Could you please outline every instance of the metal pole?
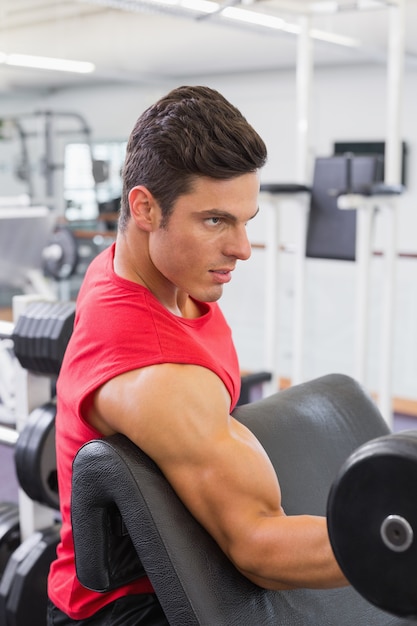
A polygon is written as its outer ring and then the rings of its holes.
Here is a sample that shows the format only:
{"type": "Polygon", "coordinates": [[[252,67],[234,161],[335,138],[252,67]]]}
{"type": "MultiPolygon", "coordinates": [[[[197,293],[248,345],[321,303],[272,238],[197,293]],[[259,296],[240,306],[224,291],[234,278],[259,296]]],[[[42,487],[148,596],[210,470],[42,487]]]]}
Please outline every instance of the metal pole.
{"type": "Polygon", "coordinates": [[[271,394],[275,392],[279,389],[279,362],[278,339],[279,317],[279,279],[280,257],[279,246],[280,224],[280,217],[279,213],[280,203],[275,203],[272,194],[265,194],[266,222],[266,259],[265,282],[266,295],[265,296],[265,354],[266,368],[272,375],[271,382],[267,385],[271,394]]]}
{"type": "Polygon", "coordinates": [[[368,334],[369,321],[368,317],[369,301],[370,265],[370,253],[372,245],[372,235],[375,212],[373,205],[366,202],[361,202],[357,208],[356,245],[356,281],[355,326],[355,377],[357,381],[364,385],[366,381],[368,334]]]}
{"type": "MultiPolygon", "coordinates": [[[[312,42],[310,34],[310,16],[301,16],[300,21],[300,33],[298,37],[296,81],[297,98],[297,165],[296,169],[297,183],[306,184],[308,180],[308,169],[310,118],[310,102],[312,71],[313,67],[312,58],[312,42]]],[[[304,327],[305,297],[305,254],[308,212],[307,202],[298,204],[297,234],[295,243],[294,276],[294,316],[293,339],[293,361],[292,384],[300,383],[303,379],[304,327]]]]}
{"type": "Polygon", "coordinates": [[[310,112],[311,90],[313,67],[313,60],[312,39],[310,34],[311,22],[311,17],[306,15],[301,17],[299,21],[300,25],[300,32],[298,36],[297,43],[296,80],[296,112],[297,116],[296,137],[296,181],[303,185],[309,182],[309,154],[310,132],[310,112]]]}
{"type": "MultiPolygon", "coordinates": [[[[403,91],[405,14],[405,0],[398,0],[398,5],[388,8],[389,32],[389,38],[387,72],[387,118],[385,160],[385,183],[390,184],[399,184],[401,180],[401,112],[403,91]]],[[[392,374],[395,286],[396,242],[396,202],[393,201],[383,207],[386,240],[384,278],[384,290],[382,312],[381,335],[381,360],[379,394],[379,404],[381,412],[390,426],[393,422],[392,407],[392,374]]]]}

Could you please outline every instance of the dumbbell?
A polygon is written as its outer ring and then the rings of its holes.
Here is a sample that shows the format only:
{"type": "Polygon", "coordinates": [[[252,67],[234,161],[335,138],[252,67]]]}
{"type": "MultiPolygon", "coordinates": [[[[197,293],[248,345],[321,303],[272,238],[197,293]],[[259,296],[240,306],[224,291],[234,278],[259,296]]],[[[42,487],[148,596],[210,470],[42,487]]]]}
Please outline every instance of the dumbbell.
{"type": "Polygon", "coordinates": [[[353,587],[371,603],[388,612],[401,617],[417,618],[417,508],[415,498],[417,487],[417,431],[406,431],[377,438],[361,446],[347,460],[340,470],[330,490],[327,507],[327,516],[330,541],[336,558],[344,574],[353,587]]]}
{"type": "Polygon", "coordinates": [[[55,439],[55,427],[56,405],[52,401],[42,405],[31,412],[24,427],[20,433],[8,427],[0,427],[0,444],[14,446],[14,457],[17,477],[20,486],[31,499],[54,509],[59,510],[59,500],[57,478],[55,439]]]}
{"type": "MultiPolygon", "coordinates": [[[[13,504],[0,504],[0,624],[4,626],[25,626],[32,624],[43,626],[45,622],[47,596],[46,591],[47,580],[50,564],[54,560],[59,539],[60,524],[58,518],[52,526],[36,532],[21,543],[19,508],[13,504]]],[[[14,455],[17,475],[20,486],[31,499],[55,509],[59,509],[55,444],[55,424],[56,406],[52,401],[32,410],[22,431],[16,436],[14,455]]],[[[9,433],[9,445],[12,441],[12,437],[9,433]]]]}
{"type": "MultiPolygon", "coordinates": [[[[26,424],[20,434],[8,427],[0,427],[0,441],[3,445],[14,446],[14,456],[16,472],[20,486],[31,499],[55,510],[59,510],[59,496],[58,492],[55,443],[55,424],[56,406],[52,401],[36,409],[30,414],[26,424]]],[[[20,530],[19,507],[14,503],[0,503],[0,580],[6,568],[9,558],[20,543],[20,530]]]]}
{"type": "MultiPolygon", "coordinates": [[[[2,515],[0,506],[0,540],[2,531],[1,523],[10,520],[4,532],[4,540],[0,547],[1,580],[0,585],[0,625],[5,626],[25,626],[29,624],[44,625],[46,612],[46,581],[50,564],[55,557],[56,549],[59,539],[60,522],[57,518],[51,526],[34,533],[22,542],[20,541],[19,512],[16,505],[8,505],[2,515]]],[[[71,302],[34,302],[28,306],[15,325],[0,327],[0,338],[12,338],[14,355],[22,367],[34,373],[54,378],[58,375],[66,347],[72,332],[75,314],[75,304],[71,302]]],[[[50,401],[31,412],[25,424],[19,433],[12,428],[0,427],[0,442],[15,447],[14,455],[17,475],[20,485],[30,498],[53,509],[59,509],[55,446],[55,421],[56,407],[54,402],[50,401]]]]}
{"type": "Polygon", "coordinates": [[[2,502],[0,505],[0,581],[9,559],[12,554],[19,545],[20,539],[19,510],[17,504],[10,502],[2,502]]]}
{"type": "MultiPolygon", "coordinates": [[[[56,554],[60,525],[58,521],[51,526],[35,533],[21,543],[19,508],[16,504],[0,504],[0,625],[5,626],[26,626],[30,624],[38,624],[43,626],[46,613],[46,583],[50,565],[56,554]]],[[[57,480],[55,443],[55,422],[56,406],[52,401],[33,410],[19,435],[11,429],[2,429],[9,431],[7,444],[15,446],[14,454],[17,476],[21,487],[31,499],[55,509],[59,509],[59,498],[57,480]]]]}
{"type": "Polygon", "coordinates": [[[57,546],[59,541],[60,524],[57,523],[47,528],[36,532],[17,547],[9,559],[0,583],[0,625],[5,626],[44,626],[46,622],[47,592],[47,579],[51,562],[55,559],[57,546]]]}
{"type": "MultiPolygon", "coordinates": [[[[12,338],[14,354],[22,367],[36,374],[55,377],[59,374],[62,361],[73,327],[75,315],[75,302],[60,302],[40,301],[31,303],[19,317],[16,324],[7,327],[1,326],[0,338],[12,338]]],[[[54,402],[49,402],[31,412],[23,429],[18,434],[15,430],[5,427],[0,427],[0,443],[15,445],[15,459],[17,476],[21,486],[31,499],[56,509],[59,507],[57,484],[55,446],[55,418],[56,408],[54,402]]]]}
{"type": "Polygon", "coordinates": [[[75,315],[75,302],[55,302],[41,301],[31,303],[19,317],[11,333],[14,354],[23,368],[39,374],[54,376],[59,374],[62,361],[68,342],[72,333],[75,315]]]}

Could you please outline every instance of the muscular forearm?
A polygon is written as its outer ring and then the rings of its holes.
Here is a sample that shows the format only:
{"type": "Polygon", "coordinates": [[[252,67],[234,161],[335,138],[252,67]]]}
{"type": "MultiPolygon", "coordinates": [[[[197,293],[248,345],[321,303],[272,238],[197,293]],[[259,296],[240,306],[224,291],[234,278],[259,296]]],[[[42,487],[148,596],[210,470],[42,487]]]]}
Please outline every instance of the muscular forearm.
{"type": "Polygon", "coordinates": [[[326,518],[305,515],[295,516],[287,516],[283,515],[263,518],[252,537],[247,539],[241,550],[236,544],[230,556],[240,571],[251,580],[264,588],[277,590],[297,588],[332,588],[344,586],[348,584],[335,559],[328,538],[326,518]]]}

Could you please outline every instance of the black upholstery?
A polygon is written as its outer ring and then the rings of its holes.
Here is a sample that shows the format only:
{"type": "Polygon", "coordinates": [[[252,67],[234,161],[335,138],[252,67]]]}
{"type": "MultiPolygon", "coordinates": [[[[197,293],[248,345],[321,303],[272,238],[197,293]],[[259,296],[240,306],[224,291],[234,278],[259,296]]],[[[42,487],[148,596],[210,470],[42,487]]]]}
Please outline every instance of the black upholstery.
{"type": "Polygon", "coordinates": [[[306,244],[306,256],[311,257],[354,261],[356,256],[356,210],[339,210],[338,205],[338,194],[345,192],[355,192],[367,195],[369,187],[375,181],[379,160],[374,156],[358,156],[352,157],[338,156],[316,158],[315,163],[306,244]]]}
{"type": "MultiPolygon", "coordinates": [[[[206,532],[187,511],[151,459],[122,435],[116,435],[107,439],[90,442],[83,446],[74,461],[72,510],[77,571],[80,581],[88,587],[102,590],[131,576],[138,562],[135,556],[126,567],[125,551],[119,567],[117,553],[108,548],[111,532],[108,511],[117,506],[141,562],[151,581],[170,623],[174,626],[401,626],[412,622],[391,616],[370,605],[351,588],[322,591],[316,590],[266,591],[251,583],[237,571],[206,532]]],[[[338,469],[353,450],[366,441],[388,433],[388,429],[374,404],[355,381],[343,375],[330,375],[287,389],[260,401],[236,408],[234,416],[251,429],[260,440],[268,453],[280,479],[284,508],[288,514],[325,514],[328,492],[338,469]]]]}

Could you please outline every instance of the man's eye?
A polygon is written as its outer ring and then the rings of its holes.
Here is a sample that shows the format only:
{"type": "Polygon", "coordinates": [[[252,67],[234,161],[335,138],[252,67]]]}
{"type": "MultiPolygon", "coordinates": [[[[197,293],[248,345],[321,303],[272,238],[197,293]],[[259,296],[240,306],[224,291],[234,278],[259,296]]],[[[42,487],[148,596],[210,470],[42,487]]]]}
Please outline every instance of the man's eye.
{"type": "Polygon", "coordinates": [[[220,224],[222,220],[220,217],[211,217],[207,220],[209,224],[215,225],[220,224]]]}

